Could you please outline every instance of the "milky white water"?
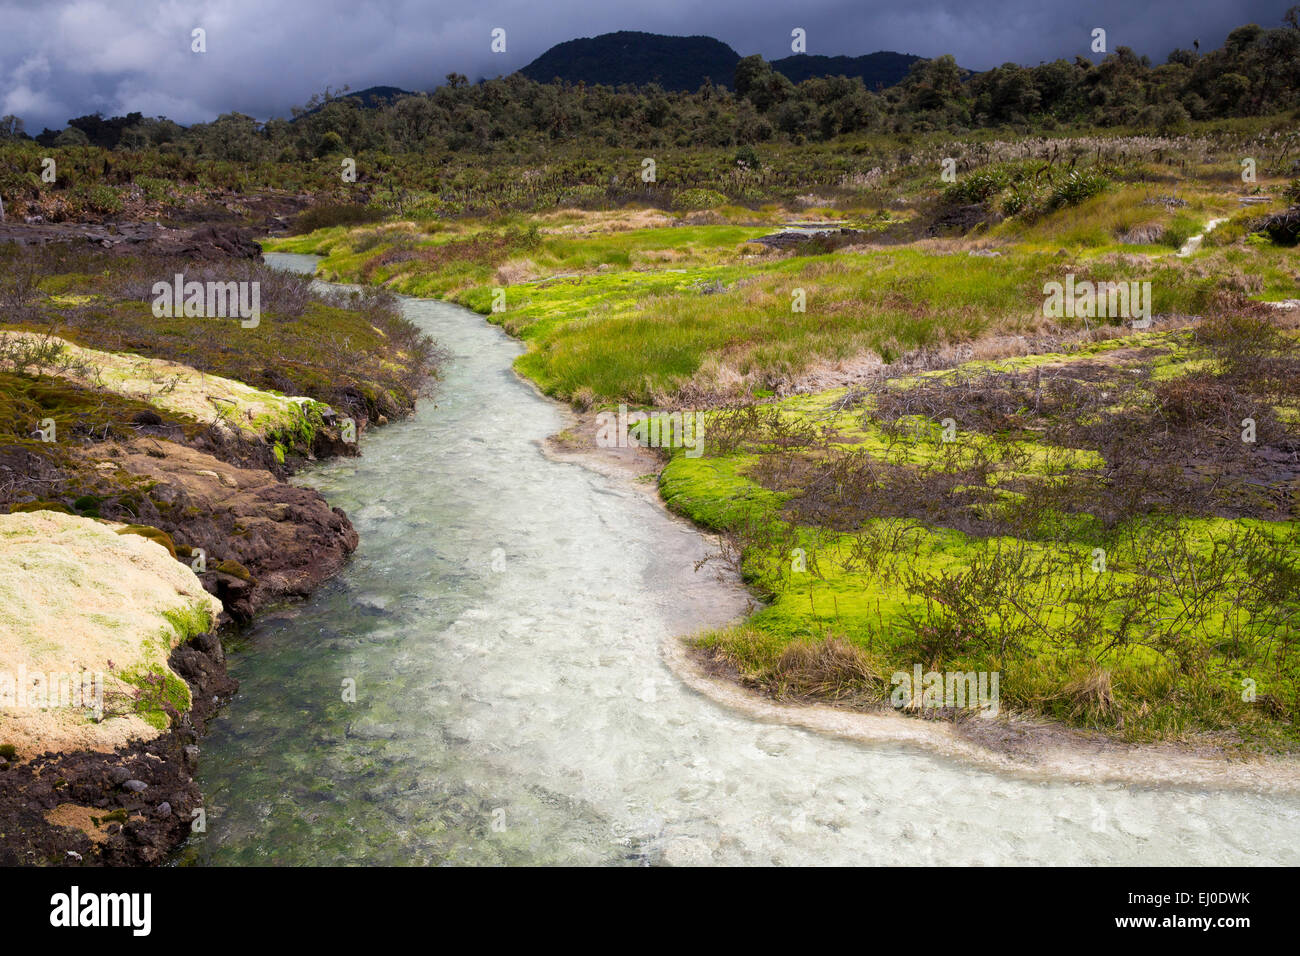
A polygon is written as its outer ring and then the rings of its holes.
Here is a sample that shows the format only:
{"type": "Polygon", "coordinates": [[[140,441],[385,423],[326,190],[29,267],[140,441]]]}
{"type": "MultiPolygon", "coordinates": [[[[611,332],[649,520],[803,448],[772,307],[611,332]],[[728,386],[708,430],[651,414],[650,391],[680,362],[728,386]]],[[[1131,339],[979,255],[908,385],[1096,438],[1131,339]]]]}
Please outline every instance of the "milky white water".
{"type": "Polygon", "coordinates": [[[1188,238],[1176,254],[1179,257],[1187,257],[1200,248],[1206,235],[1227,220],[1223,218],[1209,220],[1202,232],[1188,238]]]}
{"type": "MultiPolygon", "coordinates": [[[[454,354],[440,388],[411,419],[365,433],[362,457],[315,465],[302,479],[350,513],[362,545],[347,569],[304,604],[264,619],[230,659],[242,689],[205,737],[198,779],[208,806],[208,828],[181,852],[182,861],[212,864],[506,863],[939,864],[1233,864],[1300,863],[1300,797],[1041,782],[997,773],[898,746],[868,746],[745,717],[687,689],[663,664],[660,643],[682,627],[683,608],[700,595],[680,589],[682,551],[701,557],[709,543],[609,478],[543,456],[538,441],[564,426],[563,413],[513,376],[509,364],[522,348],[477,315],[443,302],[405,300],[407,314],[454,354]],[[356,680],[357,703],[342,701],[343,679],[356,680]]],[[[276,265],[301,268],[307,257],[268,256],[276,265]]]]}

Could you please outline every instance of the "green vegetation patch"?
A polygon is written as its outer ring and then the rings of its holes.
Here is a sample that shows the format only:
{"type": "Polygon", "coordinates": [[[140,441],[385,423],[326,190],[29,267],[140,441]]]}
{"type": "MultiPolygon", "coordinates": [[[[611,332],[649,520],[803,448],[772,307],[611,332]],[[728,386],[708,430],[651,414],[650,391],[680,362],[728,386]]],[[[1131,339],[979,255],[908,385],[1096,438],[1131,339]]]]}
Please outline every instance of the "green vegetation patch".
{"type": "Polygon", "coordinates": [[[715,412],[706,418],[703,458],[671,457],[660,480],[669,507],[726,535],[744,577],[768,602],[743,626],[704,635],[701,645],[729,661],[748,680],[780,696],[845,700],[864,707],[887,702],[894,671],[997,671],[1003,708],[1141,740],[1187,738],[1207,732],[1248,746],[1293,749],[1300,738],[1300,649],[1293,639],[1300,617],[1300,470],[1277,465],[1296,438],[1294,417],[1275,415],[1276,408],[1297,408],[1295,338],[1258,317],[1234,316],[1185,332],[1137,337],[1080,355],[983,364],[893,381],[881,389],[844,390],[715,412]],[[1148,374],[1157,354],[1165,374],[1148,374]]]}

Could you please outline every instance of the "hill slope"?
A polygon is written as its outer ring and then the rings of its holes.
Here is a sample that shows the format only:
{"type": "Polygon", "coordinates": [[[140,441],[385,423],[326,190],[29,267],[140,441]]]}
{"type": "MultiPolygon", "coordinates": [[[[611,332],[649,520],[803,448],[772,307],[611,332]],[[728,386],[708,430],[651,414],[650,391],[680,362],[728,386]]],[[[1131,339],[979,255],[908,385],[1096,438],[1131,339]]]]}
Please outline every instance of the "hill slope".
{"type": "MultiPolygon", "coordinates": [[[[623,84],[644,85],[655,81],[668,90],[695,91],[707,78],[717,85],[733,86],[734,69],[741,56],[725,43],[708,36],[679,37],[632,31],[622,31],[589,38],[579,38],[555,45],[518,72],[536,82],[549,82],[557,77],[568,82],[617,86],[623,84]]],[[[869,89],[899,83],[919,56],[884,51],[855,57],[800,54],[774,60],[770,66],[796,83],[810,77],[842,75],[861,78],[869,89]]]]}
{"type": "Polygon", "coordinates": [[[921,58],[917,56],[889,51],[882,51],[855,57],[811,55],[803,54],[789,56],[770,62],[773,70],[780,72],[796,84],[811,77],[832,76],[860,77],[868,89],[895,85],[906,76],[912,64],[921,58]]]}
{"type": "Polygon", "coordinates": [[[708,77],[714,84],[730,86],[735,65],[740,58],[736,51],[720,41],[706,36],[678,37],[631,31],[621,31],[590,38],[579,38],[555,45],[518,72],[535,81],[546,83],[557,77],[570,82],[608,85],[660,83],[665,89],[695,91],[708,77]]]}

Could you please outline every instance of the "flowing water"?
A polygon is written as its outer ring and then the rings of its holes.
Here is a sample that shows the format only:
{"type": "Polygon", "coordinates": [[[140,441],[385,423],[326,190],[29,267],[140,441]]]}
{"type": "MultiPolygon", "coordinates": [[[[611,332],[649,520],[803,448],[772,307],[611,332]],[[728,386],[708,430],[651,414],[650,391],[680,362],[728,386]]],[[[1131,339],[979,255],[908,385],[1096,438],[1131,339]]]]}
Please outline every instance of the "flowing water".
{"type": "MultiPolygon", "coordinates": [[[[210,864],[510,863],[940,864],[1233,864],[1300,863],[1300,798],[1247,793],[1044,782],[985,770],[900,746],[868,746],[743,716],[687,689],[662,662],[661,641],[684,628],[684,611],[700,595],[682,587],[683,565],[708,551],[708,542],[610,478],[544,457],[538,441],[564,426],[563,413],[515,377],[509,366],[522,347],[474,313],[435,301],[403,300],[407,315],[454,354],[441,385],[410,419],[365,434],[362,457],[315,465],[302,479],[348,511],[362,545],[345,571],[305,603],[262,620],[230,658],[242,689],[205,737],[198,779],[207,799],[208,827],[179,854],[182,862],[210,864]],[[355,680],[356,702],[343,700],[346,680],[355,680]]],[[[302,268],[308,257],[267,256],[282,268],[302,268]]]]}

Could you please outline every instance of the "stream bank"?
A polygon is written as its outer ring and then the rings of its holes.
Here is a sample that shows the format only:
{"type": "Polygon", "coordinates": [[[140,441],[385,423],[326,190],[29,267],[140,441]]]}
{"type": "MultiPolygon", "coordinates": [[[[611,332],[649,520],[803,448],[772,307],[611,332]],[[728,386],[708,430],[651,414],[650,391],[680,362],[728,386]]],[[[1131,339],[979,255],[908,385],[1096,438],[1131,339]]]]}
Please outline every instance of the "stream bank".
{"type": "Polygon", "coordinates": [[[714,550],[699,531],[666,514],[634,461],[626,470],[630,485],[548,452],[549,438],[573,425],[573,417],[516,377],[510,366],[523,347],[474,313],[438,301],[406,299],[407,315],[453,353],[435,402],[371,437],[363,458],[323,462],[299,478],[348,511],[362,541],[350,564],[305,602],[261,618],[229,663],[240,693],[211,723],[197,778],[207,798],[209,826],[177,854],[185,864],[890,864],[1252,864],[1296,862],[1300,801],[1293,794],[1055,779],[991,769],[910,743],[837,737],[795,726],[780,713],[752,714],[716,702],[680,679],[663,648],[678,635],[733,619],[746,597],[695,566],[714,550]]]}
{"type": "MultiPolygon", "coordinates": [[[[286,482],[292,469],[318,457],[357,454],[356,440],[344,436],[342,417],[320,401],[283,396],[155,355],[150,330],[136,327],[129,351],[102,351],[50,337],[60,356],[41,350],[42,335],[26,331],[0,331],[6,358],[28,362],[0,375],[0,399],[12,407],[11,430],[0,442],[0,518],[0,580],[8,613],[0,622],[0,670],[8,692],[0,707],[0,862],[9,864],[136,865],[157,863],[186,838],[204,801],[193,776],[207,719],[238,685],[227,673],[221,637],[231,638],[266,608],[301,600],[342,567],[358,542],[349,518],[316,491],[286,482]],[[108,705],[81,712],[80,703],[21,697],[13,692],[31,674],[101,675],[108,705]],[[24,532],[43,523],[63,529],[69,541],[103,539],[114,554],[68,577],[57,570],[78,557],[65,543],[24,532]],[[201,622],[178,600],[193,592],[212,602],[201,622]],[[154,580],[173,580],[180,594],[148,591],[147,605],[137,599],[154,580]],[[34,546],[55,571],[33,573],[34,546]],[[49,435],[26,434],[26,422],[41,423],[49,435]],[[139,652],[158,644],[158,655],[139,652]]],[[[358,435],[367,432],[370,382],[355,364],[345,377],[322,374],[317,381],[340,386],[358,435]]],[[[415,404],[396,391],[375,389],[394,418],[415,404]]],[[[314,330],[323,316],[354,322],[344,305],[307,313],[314,330]]],[[[227,351],[209,325],[198,328],[211,352],[227,351]]],[[[388,350],[370,350],[364,360],[383,361],[388,350]]],[[[388,324],[389,333],[406,331],[399,322],[388,324]]]]}

